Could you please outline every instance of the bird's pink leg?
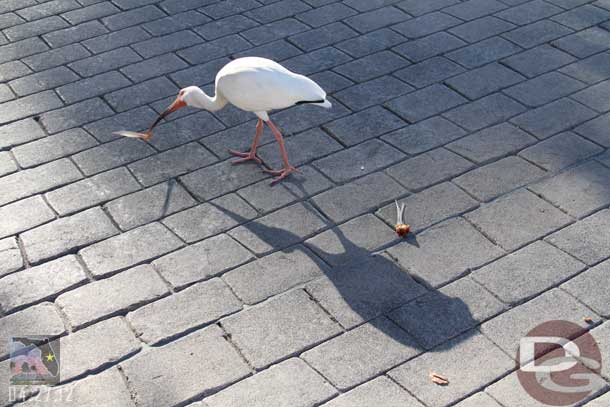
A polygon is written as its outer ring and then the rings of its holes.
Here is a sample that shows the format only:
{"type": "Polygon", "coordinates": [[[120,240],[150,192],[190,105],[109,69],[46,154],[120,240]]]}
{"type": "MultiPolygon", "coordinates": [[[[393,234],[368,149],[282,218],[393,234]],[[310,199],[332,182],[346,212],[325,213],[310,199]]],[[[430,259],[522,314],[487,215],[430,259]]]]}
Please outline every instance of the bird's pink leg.
{"type": "Polygon", "coordinates": [[[284,168],[280,170],[262,170],[265,172],[271,174],[278,176],[272,181],[272,185],[280,181],[293,172],[300,172],[299,170],[292,166],[289,162],[282,135],[275,125],[269,120],[267,123],[271,129],[279,145],[280,150],[284,166],[284,168]]]}
{"type": "Polygon", "coordinates": [[[249,152],[241,152],[234,150],[229,150],[229,153],[243,158],[232,161],[232,164],[236,164],[252,160],[256,161],[258,164],[262,164],[261,159],[256,155],[256,151],[259,140],[262,135],[264,126],[263,121],[259,119],[256,126],[256,133],[252,144],[249,152]]]}

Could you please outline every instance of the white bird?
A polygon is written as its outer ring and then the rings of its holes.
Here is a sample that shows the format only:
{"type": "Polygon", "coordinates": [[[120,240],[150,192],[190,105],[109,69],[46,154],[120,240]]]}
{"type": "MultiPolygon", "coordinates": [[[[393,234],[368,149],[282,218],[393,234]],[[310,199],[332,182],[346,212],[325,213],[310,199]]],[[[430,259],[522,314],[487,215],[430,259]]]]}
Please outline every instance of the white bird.
{"type": "Polygon", "coordinates": [[[283,170],[263,170],[277,176],[272,184],[281,180],[291,173],[297,171],[289,162],[282,135],[269,117],[270,111],[301,104],[311,104],[327,108],[332,107],[324,90],[312,80],[302,75],[292,72],[274,61],[258,57],[246,57],[233,60],[224,66],[218,73],[215,79],[215,96],[209,96],[197,86],[191,86],[181,89],[175,101],[163,112],[146,133],[121,132],[117,133],[125,136],[147,138],[152,137],[152,128],[167,115],[185,106],[190,106],[207,110],[212,112],[222,109],[228,102],[243,110],[255,113],[259,118],[256,127],[256,132],[250,150],[246,152],[229,150],[231,154],[241,157],[233,164],[254,160],[261,165],[261,160],[256,154],[257,146],[263,131],[264,123],[268,124],[278,143],[283,161],[283,170]]]}

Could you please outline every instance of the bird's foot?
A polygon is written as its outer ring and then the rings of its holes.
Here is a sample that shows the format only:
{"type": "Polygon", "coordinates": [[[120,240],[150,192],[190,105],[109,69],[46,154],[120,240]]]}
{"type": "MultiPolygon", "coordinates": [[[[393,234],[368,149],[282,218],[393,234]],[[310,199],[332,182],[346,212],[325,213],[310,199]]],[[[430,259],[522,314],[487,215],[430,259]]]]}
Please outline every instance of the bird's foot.
{"type": "Polygon", "coordinates": [[[255,151],[244,152],[240,152],[235,150],[229,150],[229,153],[236,156],[242,157],[242,158],[232,161],[233,165],[249,161],[251,160],[257,162],[258,164],[262,164],[262,163],[261,159],[257,156],[255,151]]]}
{"type": "Polygon", "coordinates": [[[271,183],[271,185],[274,185],[280,181],[285,178],[291,173],[295,172],[299,173],[302,172],[298,169],[292,166],[288,166],[280,170],[270,170],[264,169],[263,172],[276,176],[277,176],[271,183]]]}

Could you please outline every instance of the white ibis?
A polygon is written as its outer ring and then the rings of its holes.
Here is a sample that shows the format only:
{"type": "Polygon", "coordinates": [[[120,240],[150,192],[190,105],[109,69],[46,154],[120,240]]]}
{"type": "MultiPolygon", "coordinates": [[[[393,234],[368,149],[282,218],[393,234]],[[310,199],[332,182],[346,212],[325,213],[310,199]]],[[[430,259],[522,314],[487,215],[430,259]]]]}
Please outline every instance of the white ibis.
{"type": "Polygon", "coordinates": [[[251,160],[261,164],[261,160],[256,154],[257,146],[263,131],[264,123],[268,124],[278,143],[283,161],[283,169],[263,171],[277,176],[272,183],[276,183],[291,173],[297,171],[289,162],[282,135],[269,117],[270,111],[301,104],[311,104],[327,108],[333,106],[326,98],[326,92],[311,79],[291,71],[271,60],[257,57],[245,57],[233,60],[224,66],[218,73],[215,80],[215,97],[209,96],[197,86],[191,86],[181,89],[175,101],[159,116],[146,133],[119,132],[115,134],[131,137],[149,139],[156,124],[169,114],[185,106],[190,106],[211,111],[217,111],[229,103],[243,110],[255,113],[258,117],[255,135],[250,150],[246,152],[229,150],[231,154],[242,157],[232,162],[235,164],[251,160]]]}

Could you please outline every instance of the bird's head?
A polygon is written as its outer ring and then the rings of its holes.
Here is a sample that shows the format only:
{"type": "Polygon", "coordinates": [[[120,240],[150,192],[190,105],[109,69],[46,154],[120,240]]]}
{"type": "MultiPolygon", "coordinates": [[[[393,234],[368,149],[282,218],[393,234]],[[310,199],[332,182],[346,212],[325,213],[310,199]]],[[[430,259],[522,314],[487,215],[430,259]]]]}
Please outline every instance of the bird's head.
{"type": "Polygon", "coordinates": [[[187,106],[196,106],[196,102],[201,96],[203,92],[199,87],[195,86],[190,86],[180,90],[176,98],[172,104],[162,113],[162,116],[165,116],[187,106]]]}

